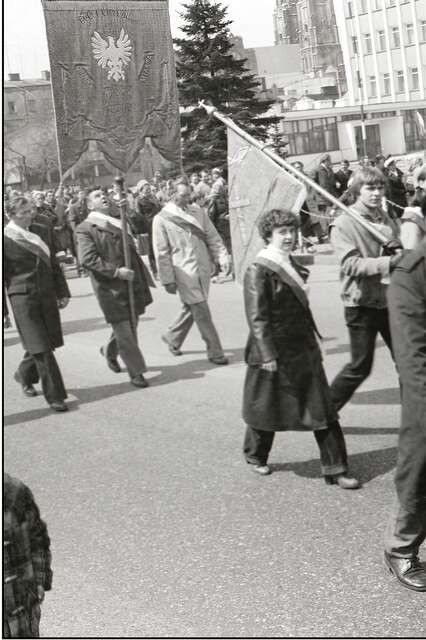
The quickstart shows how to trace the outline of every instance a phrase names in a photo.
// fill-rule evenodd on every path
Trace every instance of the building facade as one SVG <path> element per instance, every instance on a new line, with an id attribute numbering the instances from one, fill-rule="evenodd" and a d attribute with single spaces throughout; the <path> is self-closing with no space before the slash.
<path id="1" fill-rule="evenodd" d="M 299 30 L 299 38 L 303 70 L 305 74 L 317 77 L 332 72 L 336 75 L 336 83 L 341 96 L 346 90 L 345 68 L 340 44 L 334 9 L 333 0 L 298 0 L 296 7 Z"/>
<path id="2" fill-rule="evenodd" d="M 297 12 L 297 4 L 298 0 L 275 0 L 275 6 L 273 14 L 274 30 L 275 44 L 299 44 L 299 26 Z"/>
<path id="3" fill-rule="evenodd" d="M 358 104 L 362 101 L 365 105 L 426 100 L 426 0 L 335 0 L 335 10 L 345 65 L 348 85 L 348 104 Z"/>

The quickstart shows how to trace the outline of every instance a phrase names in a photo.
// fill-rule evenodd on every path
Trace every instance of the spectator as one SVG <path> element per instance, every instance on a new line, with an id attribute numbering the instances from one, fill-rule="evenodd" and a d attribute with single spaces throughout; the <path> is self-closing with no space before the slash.
<path id="1" fill-rule="evenodd" d="M 153 276 L 157 279 L 157 267 L 154 253 L 152 237 L 152 229 L 154 217 L 158 214 L 161 209 L 161 205 L 155 195 L 152 193 L 151 186 L 147 181 L 142 180 L 138 183 L 139 193 L 136 204 L 137 208 L 137 232 L 139 233 L 148 234 L 148 239 L 149 245 L 148 254 L 149 262 Z"/>
<path id="2" fill-rule="evenodd" d="M 353 172 L 350 168 L 350 164 L 348 160 L 343 160 L 340 169 L 335 173 L 338 185 L 337 186 L 337 191 L 339 198 L 345 192 L 348 187 L 348 182 Z"/>
<path id="3" fill-rule="evenodd" d="M 405 183 L 403 179 L 404 173 L 396 166 L 396 162 L 394 158 L 390 156 L 387 159 L 384 164 L 386 180 L 385 189 L 385 197 L 388 202 L 388 212 L 394 220 L 401 217 L 405 208 L 407 205 L 406 190 Z"/>

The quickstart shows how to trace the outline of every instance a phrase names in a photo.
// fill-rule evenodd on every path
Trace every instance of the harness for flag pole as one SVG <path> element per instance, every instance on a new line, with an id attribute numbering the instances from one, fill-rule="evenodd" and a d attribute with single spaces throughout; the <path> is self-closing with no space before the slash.
<path id="1" fill-rule="evenodd" d="M 294 176 L 303 184 L 306 184 L 325 198 L 332 204 L 339 209 L 343 211 L 365 229 L 383 246 L 387 244 L 389 240 L 383 233 L 365 219 L 357 212 L 344 205 L 336 198 L 306 175 L 298 170 L 285 160 L 269 149 L 268 146 L 260 142 L 238 126 L 233 120 L 225 116 L 217 110 L 214 106 L 206 105 L 204 101 L 200 101 L 199 106 L 204 108 L 208 114 L 215 117 L 251 145 L 255 147 L 261 152 Z"/>
<path id="2" fill-rule="evenodd" d="M 120 214 L 122 233 L 122 237 L 125 265 L 126 269 L 132 269 L 128 229 L 127 206 L 124 202 L 125 198 L 124 185 L 124 178 L 120 177 L 115 177 L 115 183 L 118 188 Z M 133 281 L 127 281 L 128 287 L 129 306 L 130 316 L 130 321 L 135 338 L 137 342 L 137 319 L 134 295 Z"/>

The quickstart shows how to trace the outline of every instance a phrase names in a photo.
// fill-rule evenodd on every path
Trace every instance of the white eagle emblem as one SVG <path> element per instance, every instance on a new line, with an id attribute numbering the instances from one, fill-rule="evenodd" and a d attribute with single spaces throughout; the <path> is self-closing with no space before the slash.
<path id="1" fill-rule="evenodd" d="M 108 42 L 101 37 L 99 33 L 95 31 L 92 37 L 92 46 L 94 58 L 98 61 L 98 65 L 103 68 L 108 67 L 108 79 L 113 79 L 118 82 L 121 79 L 125 79 L 124 67 L 128 64 L 131 58 L 132 48 L 131 42 L 127 34 L 124 33 L 124 29 L 121 29 L 120 35 L 115 45 L 113 36 L 107 36 Z"/>

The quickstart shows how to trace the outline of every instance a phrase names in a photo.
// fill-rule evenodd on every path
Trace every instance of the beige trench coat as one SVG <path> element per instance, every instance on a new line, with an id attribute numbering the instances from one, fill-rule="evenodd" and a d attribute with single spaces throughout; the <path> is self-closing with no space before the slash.
<path id="1" fill-rule="evenodd" d="M 189 205 L 186 211 L 181 210 L 174 202 L 169 202 L 153 220 L 153 242 L 160 280 L 162 285 L 176 283 L 178 291 L 183 302 L 187 304 L 196 304 L 207 300 L 212 272 L 213 260 L 217 260 L 222 265 L 228 265 L 229 256 L 224 244 L 218 233 L 205 212 L 196 204 Z M 174 216 L 180 216 L 184 222 L 190 222 L 204 232 L 206 242 L 187 229 L 183 229 L 172 222 L 166 219 L 167 211 Z"/>

